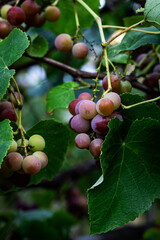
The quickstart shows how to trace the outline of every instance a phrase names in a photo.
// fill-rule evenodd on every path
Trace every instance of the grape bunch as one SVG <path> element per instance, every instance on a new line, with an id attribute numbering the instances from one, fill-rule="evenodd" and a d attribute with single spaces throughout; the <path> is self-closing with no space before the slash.
<path id="1" fill-rule="evenodd" d="M 8 190 L 13 184 L 21 187 L 25 186 L 29 183 L 30 179 L 30 175 L 32 175 L 36 174 L 42 169 L 46 167 L 48 163 L 48 157 L 43 151 L 45 147 L 45 142 L 44 138 L 40 135 L 35 134 L 37 135 L 33 135 L 28 139 L 30 140 L 24 139 L 24 141 L 23 142 L 21 138 L 17 141 L 13 140 L 12 144 L 9 149 L 7 155 L 4 159 L 1 166 L 0 171 L 0 188 L 4 190 Z M 25 146 L 27 150 L 27 153 L 25 153 L 24 148 Z M 9 185 L 7 184 L 4 185 L 5 181 L 9 183 Z M 8 187 L 8 189 L 5 188 Z"/>
<path id="2" fill-rule="evenodd" d="M 99 99 L 96 104 L 92 99 L 92 96 L 86 92 L 82 92 L 78 97 L 78 98 L 71 101 L 68 108 L 70 113 L 74 116 L 70 120 L 69 124 L 72 130 L 79 134 L 75 137 L 75 144 L 78 148 L 83 149 L 88 149 L 94 158 L 99 158 L 101 151 L 102 144 L 107 133 L 108 133 L 109 129 L 108 125 L 110 120 L 117 116 L 122 121 L 122 117 L 120 113 L 116 111 L 120 106 L 121 102 L 121 98 L 117 93 L 113 92 L 107 93 L 103 98 Z"/>
<path id="3" fill-rule="evenodd" d="M 25 22 L 26 28 L 26 29 L 33 26 L 34 27 L 38 27 L 38 28 L 43 26 L 46 20 L 51 22 L 55 22 L 59 19 L 61 14 L 59 8 L 55 6 L 51 5 L 47 7 L 42 11 L 40 13 L 40 8 L 38 4 L 33 0 L 25 0 L 21 5 L 20 7 L 7 4 L 3 5 L 0 10 L 0 13 L 2 20 L 0 20 L 0 38 L 5 39 L 3 38 L 7 37 L 14 27 L 21 27 Z"/>

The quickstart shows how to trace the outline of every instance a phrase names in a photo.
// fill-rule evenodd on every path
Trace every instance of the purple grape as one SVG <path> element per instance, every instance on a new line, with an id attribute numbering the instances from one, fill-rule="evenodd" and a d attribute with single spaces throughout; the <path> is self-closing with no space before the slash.
<path id="1" fill-rule="evenodd" d="M 3 121 L 5 119 L 10 119 L 8 120 L 12 121 L 16 122 L 17 120 L 17 118 L 13 109 L 9 108 L 4 110 L 0 113 L 0 121 Z"/>
<path id="2" fill-rule="evenodd" d="M 100 115 L 96 115 L 92 120 L 91 122 L 91 126 L 94 132 L 96 132 L 98 134 L 102 135 L 106 135 L 108 132 L 109 131 L 108 124 L 110 120 L 110 117 L 104 117 Z"/>
<path id="3" fill-rule="evenodd" d="M 79 101 L 78 99 L 75 99 L 71 101 L 68 108 L 69 112 L 73 115 L 76 115 L 75 109 L 77 104 Z"/>
<path id="4" fill-rule="evenodd" d="M 89 148 L 90 153 L 94 156 L 92 157 L 98 158 L 99 157 L 101 153 L 101 149 L 103 141 L 102 139 L 95 139 L 90 143 Z"/>
<path id="5" fill-rule="evenodd" d="M 82 118 L 80 114 L 79 114 L 75 116 L 74 116 L 71 121 L 71 127 L 75 132 L 79 133 L 83 133 L 88 132 L 88 131 L 90 128 L 90 121 L 83 118 Z"/>
<path id="6" fill-rule="evenodd" d="M 88 148 L 90 143 L 90 139 L 88 135 L 84 133 L 81 133 L 77 135 L 75 139 L 75 144 L 78 148 L 83 149 Z"/>
<path id="7" fill-rule="evenodd" d="M 92 98 L 91 94 L 88 93 L 88 92 L 84 92 L 82 93 L 78 96 L 78 100 L 91 100 Z"/>
<path id="8" fill-rule="evenodd" d="M 1 112 L 6 109 L 12 109 L 12 105 L 11 102 L 7 101 L 4 101 L 0 103 L 0 112 Z"/>
<path id="9" fill-rule="evenodd" d="M 160 64 L 156 64 L 158 65 L 155 65 L 154 69 L 153 67 L 153 72 L 157 72 L 160 73 Z"/>
<path id="10" fill-rule="evenodd" d="M 96 116 L 97 112 L 96 109 L 96 105 L 93 101 L 89 100 L 82 100 L 79 105 L 79 112 L 81 116 L 85 119 L 91 119 Z"/>
<path id="11" fill-rule="evenodd" d="M 13 7 L 9 9 L 7 13 L 7 18 L 10 24 L 13 25 L 18 26 L 22 24 L 25 20 L 25 14 L 23 10 L 24 9 L 22 9 L 18 7 Z"/>
<path id="12" fill-rule="evenodd" d="M 118 112 L 116 111 L 114 112 L 109 116 L 112 120 L 115 116 L 116 117 L 120 120 L 123 120 L 123 118 L 121 114 Z"/>

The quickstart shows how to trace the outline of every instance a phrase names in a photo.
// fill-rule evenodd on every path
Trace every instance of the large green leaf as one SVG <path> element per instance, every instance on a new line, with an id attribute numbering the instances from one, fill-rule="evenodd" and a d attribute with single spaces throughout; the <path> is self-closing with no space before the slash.
<path id="1" fill-rule="evenodd" d="M 12 144 L 13 138 L 12 129 L 9 123 L 11 121 L 7 120 L 3 120 L 5 121 L 0 122 L 0 167 L 3 160 L 6 155 L 9 148 Z"/>
<path id="2" fill-rule="evenodd" d="M 0 56 L 3 60 L 4 63 L 7 67 L 11 65 L 17 60 L 21 57 L 27 47 L 28 47 L 29 43 L 26 33 L 23 32 L 19 29 L 15 28 L 9 35 L 9 36 L 2 41 L 0 43 Z"/>
<path id="3" fill-rule="evenodd" d="M 74 88 L 79 86 L 79 85 L 73 82 L 68 82 L 61 85 L 55 87 L 48 93 L 47 98 L 47 112 L 51 113 L 54 109 L 67 108 L 69 104 L 75 97 L 74 92 Z"/>
<path id="4" fill-rule="evenodd" d="M 43 179 L 41 178 L 46 178 L 47 180 L 51 180 L 59 171 L 61 167 L 64 160 L 64 156 L 66 152 L 68 144 L 69 136 L 68 130 L 67 127 L 60 123 L 51 119 L 49 120 L 41 121 L 30 129 L 27 133 L 28 137 L 32 136 L 33 134 L 37 134 L 42 135 L 46 142 L 46 146 L 44 150 L 48 157 L 48 165 L 37 174 L 32 176 L 31 181 L 31 185 L 32 183 L 36 184 L 38 183 Z"/>
<path id="5" fill-rule="evenodd" d="M 146 21 L 150 23 L 156 27 L 160 30 L 160 0 L 147 0 L 145 6 L 144 13 L 144 17 Z"/>
<path id="6" fill-rule="evenodd" d="M 54 33 L 58 34 L 63 33 L 67 33 L 73 35 L 75 34 L 76 28 L 75 18 L 73 1 L 69 0 L 62 0 L 60 1 L 59 1 L 58 5 L 59 9 L 60 7 L 61 15 L 58 21 L 53 23 L 52 23 L 46 22 L 48 23 L 44 26 L 54 31 Z M 94 19 L 88 11 L 86 11 L 86 9 L 78 3 L 77 4 L 77 8 L 80 25 L 81 29 L 91 26 L 94 20 Z M 90 6 L 92 10 L 98 13 L 99 9 L 99 0 L 85 0 L 84 2 Z M 86 20 L 87 18 L 87 22 Z"/>
<path id="7" fill-rule="evenodd" d="M 45 56 L 46 52 L 47 54 L 48 48 L 48 43 L 46 39 L 42 36 L 37 36 L 31 43 L 28 49 L 27 48 L 27 53 L 31 56 L 40 58 L 44 56 Z"/>
<path id="8" fill-rule="evenodd" d="M 160 160 L 160 150 L 159 146 L 160 138 L 160 125 L 158 121 L 150 118 L 134 121 L 125 137 L 123 135 L 123 122 L 116 118 L 110 121 L 109 126 L 110 130 L 103 144 L 102 149 L 101 161 L 103 172 L 103 178 L 97 185 L 92 187 L 89 191 L 89 211 L 91 227 L 91 234 L 106 232 L 126 223 L 131 220 L 133 220 L 149 208 L 154 199 L 160 196 Z"/>
<path id="9" fill-rule="evenodd" d="M 139 32 L 131 31 L 129 31 L 125 36 L 120 44 L 113 46 L 108 49 L 108 57 L 110 58 L 117 55 L 121 52 L 129 51 L 130 50 L 134 50 L 142 46 L 149 44 L 160 44 L 160 35 L 156 35 Z M 142 28 L 138 28 L 140 29 L 149 31 L 153 31 L 158 32 L 158 31 L 155 27 L 151 26 L 153 27 Z"/>

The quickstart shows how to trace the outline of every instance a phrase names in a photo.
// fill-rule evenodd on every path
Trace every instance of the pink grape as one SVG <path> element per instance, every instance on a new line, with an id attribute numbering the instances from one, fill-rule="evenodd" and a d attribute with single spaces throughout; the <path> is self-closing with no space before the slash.
<path id="1" fill-rule="evenodd" d="M 41 162 L 39 158 L 35 156 L 31 155 L 26 157 L 25 157 L 22 163 L 22 169 L 23 169 L 25 173 L 31 174 L 35 174 L 39 172 L 41 168 Z"/>
<path id="2" fill-rule="evenodd" d="M 99 157 L 101 153 L 101 149 L 103 141 L 102 139 L 95 139 L 90 143 L 89 148 L 90 153 L 94 156 L 92 157 L 98 158 Z"/>
<path id="3" fill-rule="evenodd" d="M 111 80 L 112 90 L 114 92 L 118 92 L 118 91 L 120 87 L 120 80 L 117 76 L 112 74 L 113 75 L 110 75 Z M 109 77 L 105 76 L 102 82 L 102 85 L 105 91 L 108 89 L 108 78 Z"/>
<path id="4" fill-rule="evenodd" d="M 75 113 L 78 114 L 79 114 L 79 107 L 82 100 L 78 100 L 80 101 L 76 104 L 75 109 Z"/>
<path id="5" fill-rule="evenodd" d="M 43 152 L 39 151 L 37 151 L 33 153 L 33 156 L 35 156 L 39 158 L 41 162 L 41 169 L 45 168 L 46 167 L 48 163 L 48 159 L 47 155 Z"/>
<path id="6" fill-rule="evenodd" d="M 55 46 L 58 50 L 62 52 L 66 52 L 70 51 L 73 45 L 73 43 L 70 35 L 63 33 L 65 34 L 61 34 L 56 37 L 55 42 Z"/>
<path id="7" fill-rule="evenodd" d="M 89 120 L 87 120 L 83 118 L 82 118 L 80 114 L 79 114 L 75 116 L 74 116 L 71 121 L 71 127 L 75 132 L 79 133 L 83 133 L 88 132 L 88 131 L 90 128 L 90 124 Z"/>
<path id="8" fill-rule="evenodd" d="M 83 149 L 88 148 L 90 143 L 90 139 L 88 135 L 84 133 L 81 133 L 77 135 L 75 139 L 75 144 L 78 148 Z"/>
<path id="9" fill-rule="evenodd" d="M 84 92 L 82 93 L 78 96 L 78 100 L 91 100 L 92 98 L 91 94 L 88 93 L 88 92 Z"/>
<path id="10" fill-rule="evenodd" d="M 5 159 L 5 163 L 8 168 L 9 169 L 13 171 L 21 170 L 20 169 L 22 164 L 23 158 L 21 154 L 17 152 L 12 152 L 8 154 Z"/>
<path id="11" fill-rule="evenodd" d="M 119 108 L 121 104 L 121 98 L 120 97 L 117 93 L 113 92 L 109 92 L 111 93 L 107 93 L 104 97 L 104 98 L 108 98 L 109 99 L 113 102 L 114 106 L 114 110 L 115 110 Z"/>
<path id="12" fill-rule="evenodd" d="M 89 100 L 82 100 L 79 105 L 79 112 L 81 116 L 85 119 L 91 119 L 96 116 L 97 112 L 96 109 L 96 105 L 93 101 Z"/>
<path id="13" fill-rule="evenodd" d="M 123 120 L 123 118 L 121 114 L 118 112 L 116 111 L 114 112 L 109 116 L 112 120 L 115 116 L 116 117 L 120 120 Z"/>
<path id="14" fill-rule="evenodd" d="M 114 109 L 114 105 L 112 101 L 110 99 L 106 98 L 103 98 L 99 100 L 96 105 L 96 109 L 99 114 L 103 116 L 108 116 L 112 113 Z"/>
<path id="15" fill-rule="evenodd" d="M 72 51 L 73 56 L 78 59 L 84 59 L 88 54 L 88 48 L 86 44 L 81 42 L 82 43 L 77 43 L 73 46 Z"/>

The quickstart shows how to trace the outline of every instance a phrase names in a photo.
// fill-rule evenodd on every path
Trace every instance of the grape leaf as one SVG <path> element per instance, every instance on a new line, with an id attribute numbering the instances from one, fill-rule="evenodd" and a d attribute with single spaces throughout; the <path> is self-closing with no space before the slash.
<path id="1" fill-rule="evenodd" d="M 79 85 L 73 82 L 68 82 L 61 85 L 55 87 L 48 93 L 47 98 L 47 112 L 51 113 L 54 109 L 61 108 L 68 108 L 69 103 L 75 98 L 74 91 L 73 87 L 74 88 L 79 86 Z"/>
<path id="2" fill-rule="evenodd" d="M 145 6 L 144 12 L 144 16 L 145 20 L 153 25 L 160 30 L 160 13 L 159 15 L 160 11 L 160 1 L 158 0 L 147 0 Z"/>
<path id="3" fill-rule="evenodd" d="M 108 49 L 108 57 L 110 58 L 116 56 L 121 52 L 129 51 L 130 50 L 134 50 L 142 46 L 149 44 L 160 44 L 160 35 L 156 35 L 139 32 L 131 31 L 129 31 L 125 36 L 120 44 L 113 46 Z M 155 27 L 151 26 L 152 27 L 140 28 L 138 29 L 149 31 L 153 31 L 158 32 L 158 31 Z"/>
<path id="4" fill-rule="evenodd" d="M 21 57 L 27 47 L 28 47 L 29 43 L 26 33 L 22 32 L 20 29 L 15 28 L 9 35 L 9 36 L 2 41 L 0 43 L 0 55 L 3 60 L 4 63 L 7 67 L 11 65 L 17 60 Z"/>
<path id="5" fill-rule="evenodd" d="M 9 120 L 5 120 L 1 122 L 0 123 L 0 167 L 1 165 L 3 160 L 6 155 L 9 148 L 12 144 L 13 138 L 12 129 L 9 123 L 11 122 Z"/>
<path id="6" fill-rule="evenodd" d="M 31 56 L 40 58 L 44 56 L 45 56 L 46 52 L 47 54 L 48 48 L 48 43 L 46 39 L 42 36 L 37 36 L 31 43 L 28 49 L 27 48 L 27 53 Z"/>
<path id="7" fill-rule="evenodd" d="M 149 208 L 154 199 L 160 196 L 160 160 L 160 150 L 159 146 L 160 138 L 160 125 L 158 121 L 150 118 L 139 120 L 135 120 L 131 126 L 125 138 L 123 136 L 123 122 L 116 118 L 110 121 L 109 126 L 110 130 L 103 144 L 102 149 L 101 161 L 103 172 L 103 180 L 94 186 L 89 191 L 89 211 L 91 226 L 91 234 L 106 232 L 126 223 L 131 220 L 133 220 Z"/>
<path id="8" fill-rule="evenodd" d="M 47 22 L 44 26 L 50 29 L 53 30 L 54 33 L 58 34 L 63 33 L 67 33 L 71 35 L 74 35 L 76 31 L 76 27 L 75 18 L 73 1 L 67 0 L 61 0 L 60 2 L 59 0 L 58 6 L 61 12 L 61 15 L 58 21 L 57 22 L 51 23 Z M 81 30 L 84 28 L 90 27 L 92 24 L 94 20 L 94 19 L 88 11 L 82 6 L 78 3 L 76 4 L 77 8 L 80 25 Z M 99 9 L 99 0 L 85 0 L 85 3 L 88 4 L 95 13 L 98 13 Z M 86 20 L 87 18 L 87 22 Z"/>
<path id="9" fill-rule="evenodd" d="M 54 176 L 58 173 L 62 165 L 67 148 L 68 145 L 69 135 L 67 127 L 60 123 L 52 119 L 49 120 L 41 121 L 30 129 L 27 133 L 28 137 L 32 136 L 33 134 L 37 134 L 42 135 L 46 142 L 46 146 L 44 150 L 48 157 L 48 165 L 37 174 L 32 176 L 31 181 L 31 185 L 32 183 L 36 184 L 38 183 L 43 179 L 41 178 L 45 178 L 48 180 L 52 180 Z"/>

